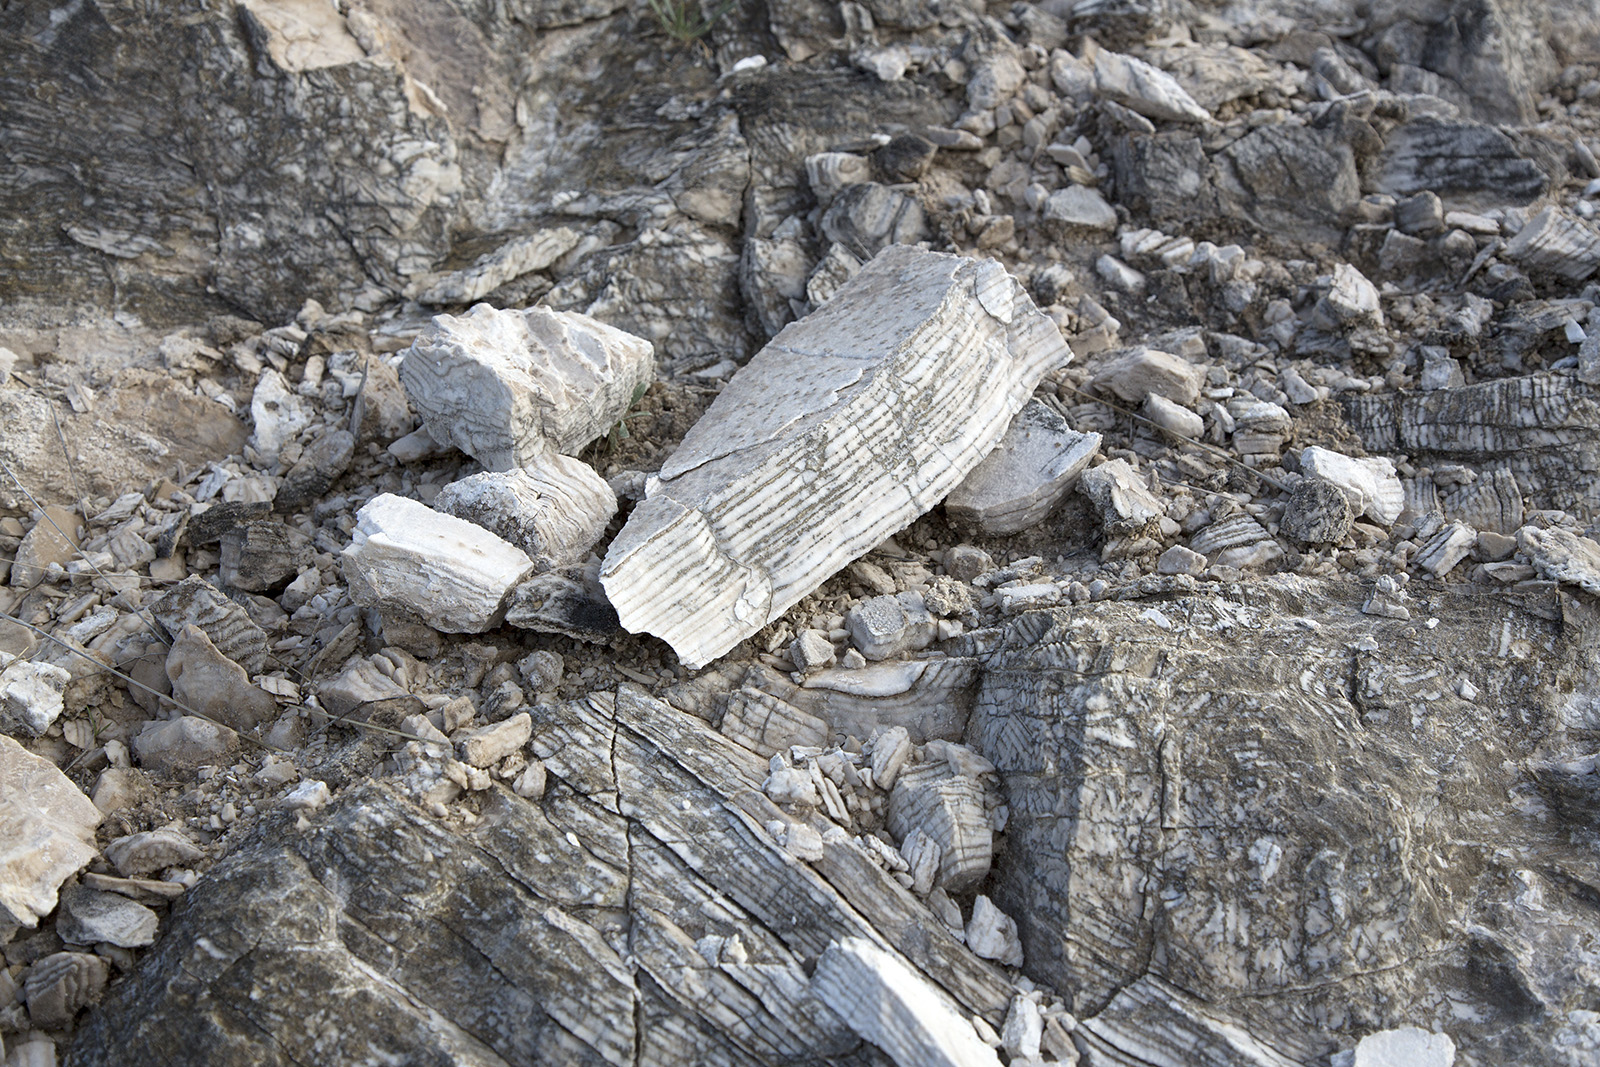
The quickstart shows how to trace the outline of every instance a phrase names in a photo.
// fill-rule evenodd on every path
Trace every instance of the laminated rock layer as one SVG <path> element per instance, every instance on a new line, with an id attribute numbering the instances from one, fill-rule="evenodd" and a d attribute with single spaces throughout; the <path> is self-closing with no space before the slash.
<path id="1" fill-rule="evenodd" d="M 624 627 L 667 639 L 687 666 L 701 667 L 777 617 L 831 575 L 937 504 L 992 450 L 1043 375 L 1071 358 L 1054 324 L 1037 310 L 1021 286 L 996 263 L 895 247 L 884 251 L 817 313 L 786 328 L 735 377 L 689 434 L 607 553 L 601 579 Z"/>

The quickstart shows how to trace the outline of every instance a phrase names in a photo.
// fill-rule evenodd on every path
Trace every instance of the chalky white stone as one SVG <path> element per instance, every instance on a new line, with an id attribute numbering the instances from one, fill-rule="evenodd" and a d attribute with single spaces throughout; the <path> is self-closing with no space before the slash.
<path id="1" fill-rule="evenodd" d="M 447 485 L 433 502 L 435 510 L 470 521 L 523 550 L 541 572 L 581 563 L 602 536 L 618 505 L 614 491 L 586 462 L 550 452 L 522 470 L 480 473 Z"/>
<path id="2" fill-rule="evenodd" d="M 664 468 L 608 552 L 600 577 L 624 627 L 668 640 L 687 667 L 702 667 L 778 616 L 836 572 L 914 520 L 949 493 L 993 448 L 1044 374 L 1071 359 L 1056 327 L 999 264 L 896 246 L 882 252 L 820 310 L 786 328 L 733 378 Z"/>
<path id="3" fill-rule="evenodd" d="M 438 315 L 416 340 L 402 364 L 400 380 L 434 440 L 452 444 L 495 472 L 533 464 L 548 450 L 573 455 L 610 430 L 632 405 L 638 387 L 648 383 L 654 370 L 651 343 L 581 314 L 538 307 L 517 311 L 478 304 L 463 316 Z"/>
<path id="4" fill-rule="evenodd" d="M 1385 457 L 1354 458 L 1317 446 L 1309 446 L 1300 453 L 1301 468 L 1307 475 L 1319 477 L 1337 486 L 1349 500 L 1353 514 L 1370 516 L 1385 526 L 1393 525 L 1404 508 L 1404 491 L 1392 461 Z"/>
<path id="5" fill-rule="evenodd" d="M 442 632 L 477 634 L 501 623 L 510 591 L 533 572 L 534 562 L 521 550 L 470 522 L 434 511 L 419 502 L 384 493 L 359 509 L 352 543 L 342 554 L 343 573 L 354 599 L 362 606 L 409 611 Z"/>
<path id="6" fill-rule="evenodd" d="M 895 956 L 863 938 L 845 938 L 834 942 L 821 956 L 811 982 L 811 991 L 865 1040 L 880 1048 L 901 1067 L 999 1067 L 997 1056 L 940 992 Z"/>

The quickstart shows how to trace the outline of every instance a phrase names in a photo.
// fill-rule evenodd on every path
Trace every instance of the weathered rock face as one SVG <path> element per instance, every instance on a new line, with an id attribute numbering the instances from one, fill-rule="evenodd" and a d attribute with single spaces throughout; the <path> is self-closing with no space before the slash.
<path id="1" fill-rule="evenodd" d="M 31 927 L 53 910 L 60 884 L 95 857 L 94 833 L 102 818 L 98 809 L 53 764 L 29 752 L 9 737 L 0 736 L 0 825 L 4 847 L 0 851 L 0 922 Z"/>
<path id="2" fill-rule="evenodd" d="M 218 866 L 176 912 L 137 980 L 116 986 L 75 1043 L 69 1064 L 155 1064 L 200 1050 L 210 1064 L 285 1064 L 326 1056 L 344 1062 L 379 1056 L 419 1063 L 887 1063 L 812 991 L 803 963 L 821 956 L 835 940 L 856 937 L 952 998 L 960 1027 L 975 1012 L 999 1028 L 1010 994 L 998 971 L 966 952 L 936 918 L 846 838 L 826 842 L 815 864 L 797 862 L 762 827 L 790 819 L 758 792 L 766 762 L 660 702 L 626 692 L 542 709 L 530 743 L 550 774 L 542 798 L 531 802 L 498 787 L 482 795 L 481 818 L 466 829 L 433 818 L 387 783 L 349 790 L 303 832 L 276 822 Z"/>
<path id="3" fill-rule="evenodd" d="M 1584 680 L 1581 649 L 1594 639 L 1592 607 L 1538 593 L 1520 603 L 1441 593 L 1428 604 L 1438 625 L 1373 621 L 1354 612 L 1358 591 L 1282 578 L 1239 600 L 1183 594 L 1160 603 L 1161 627 L 1138 602 L 1019 618 L 988 663 L 970 736 L 999 769 L 1012 814 L 996 897 L 1021 928 L 1029 972 L 1074 993 L 1074 1005 L 1109 1062 L 1132 1062 L 1135 1035 L 1158 1034 L 1174 1048 L 1213 1044 L 1222 1024 L 1236 1025 L 1292 1061 L 1308 1062 L 1335 1046 L 1336 1033 L 1431 1022 L 1474 1048 L 1472 1063 L 1536 1058 L 1572 995 L 1550 976 L 1600 952 L 1593 936 L 1567 941 L 1565 923 L 1589 924 L 1592 873 L 1580 872 L 1562 843 L 1573 825 L 1509 798 L 1534 795 L 1533 766 L 1586 742 L 1569 733 L 1568 692 Z M 1350 607 L 1309 630 L 1295 624 L 1312 599 L 1339 599 Z M 1508 903 L 1504 886 L 1519 879 L 1540 902 Z M 1468 1023 L 1432 998 L 1443 991 L 1474 1012 Z"/>

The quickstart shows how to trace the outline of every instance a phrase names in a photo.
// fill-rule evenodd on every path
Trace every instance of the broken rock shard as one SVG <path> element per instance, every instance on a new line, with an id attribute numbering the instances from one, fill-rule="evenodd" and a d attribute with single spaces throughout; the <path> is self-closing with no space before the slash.
<path id="1" fill-rule="evenodd" d="M 810 990 L 866 1041 L 880 1048 L 901 1067 L 997 1067 L 999 1060 L 977 1033 L 931 985 L 893 955 L 863 938 L 847 938 L 835 942 L 820 956 Z"/>
<path id="2" fill-rule="evenodd" d="M 650 342 L 580 314 L 534 307 L 519 311 L 478 304 L 463 316 L 439 315 L 417 339 L 401 367 L 402 384 L 432 437 L 468 453 L 490 470 L 501 471 L 533 464 L 549 450 L 571 456 L 610 430 L 631 407 L 639 387 L 651 381 L 654 352 Z"/>
<path id="3" fill-rule="evenodd" d="M 939 503 L 995 447 L 1044 374 L 1071 359 L 1058 330 L 1000 264 L 896 246 L 883 251 L 821 309 L 788 327 L 739 371 L 686 438 L 611 546 L 600 576 L 624 627 L 668 640 L 687 667 L 702 667 L 774 619 L 833 574 Z"/>
<path id="4" fill-rule="evenodd" d="M 416 501 L 382 493 L 359 510 L 352 543 L 343 553 L 343 573 L 358 604 L 385 610 L 403 609 L 419 617 L 438 630 L 449 633 L 479 633 L 493 628 L 503 620 L 507 594 L 533 571 L 533 563 L 523 551 L 467 520 L 439 513 Z"/>

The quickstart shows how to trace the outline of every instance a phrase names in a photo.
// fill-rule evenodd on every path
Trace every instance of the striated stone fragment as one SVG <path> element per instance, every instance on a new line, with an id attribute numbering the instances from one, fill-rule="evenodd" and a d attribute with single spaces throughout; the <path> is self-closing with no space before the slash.
<path id="1" fill-rule="evenodd" d="M 352 543 L 342 554 L 343 573 L 355 600 L 363 606 L 407 611 L 446 633 L 479 633 L 497 626 L 504 617 L 506 601 L 513 588 L 533 571 L 533 562 L 521 550 L 468 521 L 434 511 L 419 502 L 384 493 L 360 508 Z"/>
<path id="2" fill-rule="evenodd" d="M 1178 356 L 1145 347 L 1138 347 L 1108 357 L 1099 364 L 1090 385 L 1101 394 L 1110 393 L 1129 403 L 1140 404 L 1152 393 L 1159 394 L 1180 405 L 1190 407 L 1197 401 L 1204 378 L 1203 369 Z"/>
<path id="3" fill-rule="evenodd" d="M 158 927 L 158 917 L 153 910 L 121 895 L 76 885 L 62 893 L 56 929 L 67 944 L 92 945 L 104 942 L 124 948 L 143 947 L 154 942 Z"/>
<path id="4" fill-rule="evenodd" d="M 1338 543 L 1349 533 L 1355 517 L 1348 496 L 1339 486 L 1321 477 L 1308 477 L 1299 482 L 1290 494 L 1280 526 L 1283 532 L 1298 541 L 1309 544 Z"/>
<path id="5" fill-rule="evenodd" d="M 1058 232 L 1067 233 L 1075 230 L 1114 231 L 1118 223 L 1116 212 L 1096 190 L 1087 186 L 1072 185 L 1052 193 L 1046 201 L 1042 215 L 1045 224 Z"/>
<path id="6" fill-rule="evenodd" d="M 1517 531 L 1517 546 L 1532 562 L 1537 571 L 1547 579 L 1575 586 L 1595 596 L 1600 596 L 1600 545 L 1591 539 L 1563 529 L 1526 526 Z"/>
<path id="7" fill-rule="evenodd" d="M 1300 452 L 1300 465 L 1305 474 L 1328 481 L 1344 492 L 1355 516 L 1367 515 L 1385 526 L 1393 525 L 1405 507 L 1404 491 L 1392 461 L 1385 457 L 1354 458 L 1317 446 L 1309 446 Z"/>
<path id="8" fill-rule="evenodd" d="M 171 867 L 192 865 L 203 858 L 203 853 L 195 844 L 177 830 L 158 829 L 134 834 L 115 839 L 106 849 L 106 856 L 119 873 L 126 877 L 139 877 Z"/>
<path id="9" fill-rule="evenodd" d="M 276 715 L 277 704 L 273 697 L 250 683 L 246 670 L 222 654 L 199 627 L 191 624 L 180 632 L 167 656 L 166 668 L 174 699 L 187 709 L 217 720 L 238 730 L 248 730 Z"/>
<path id="10" fill-rule="evenodd" d="M 1521 155 L 1509 135 L 1486 123 L 1450 121 L 1431 116 L 1422 116 L 1397 128 L 1387 139 L 1374 167 L 1375 191 L 1403 196 L 1427 193 L 1437 194 L 1448 206 L 1474 209 L 1530 203 L 1544 193 L 1550 181 L 1534 161 Z"/>
<path id="11" fill-rule="evenodd" d="M 315 554 L 310 537 L 294 527 L 275 522 L 251 522 L 228 531 L 221 538 L 219 580 L 226 586 L 259 593 L 279 590 L 312 563 Z"/>
<path id="12" fill-rule="evenodd" d="M 893 780 L 888 809 L 888 827 L 898 841 L 905 841 L 917 829 L 929 835 L 942 851 L 937 883 L 949 893 L 960 893 L 977 885 L 988 873 L 993 860 L 993 833 L 984 808 L 982 786 L 975 778 L 961 774 L 952 774 L 947 764 L 921 764 L 900 772 Z"/>
<path id="13" fill-rule="evenodd" d="M 1477 540 L 1477 531 L 1470 526 L 1460 522 L 1451 522 L 1442 527 L 1423 543 L 1412 560 L 1436 577 L 1441 578 L 1447 574 L 1471 552 Z"/>
<path id="14" fill-rule="evenodd" d="M 60 716 L 64 710 L 63 692 L 73 675 L 67 670 L 54 664 L 16 659 L 4 652 L 0 652 L 0 732 L 19 733 L 33 737 L 41 736 Z"/>
<path id="15" fill-rule="evenodd" d="M 96 1001 L 105 987 L 109 976 L 109 962 L 101 956 L 86 953 L 58 952 L 38 961 L 29 969 L 23 988 L 23 998 L 27 1006 L 30 1021 L 37 1030 L 49 1030 L 62 1028 L 70 1024 L 78 1011 Z"/>
<path id="16" fill-rule="evenodd" d="M 821 954 L 810 987 L 813 994 L 842 1018 L 857 1034 L 886 1053 L 900 1067 L 998 1067 L 999 1059 L 940 992 L 892 954 L 863 938 L 846 938 L 834 942 Z"/>
<path id="17" fill-rule="evenodd" d="M 1117 458 L 1083 472 L 1077 487 L 1094 505 L 1101 515 L 1106 531 L 1113 533 L 1125 533 L 1139 530 L 1158 520 L 1164 513 L 1161 503 L 1146 486 L 1144 481 L 1125 459 Z"/>
<path id="18" fill-rule="evenodd" d="M 198 575 L 192 575 L 172 588 L 149 608 L 150 614 L 171 634 L 178 635 L 191 623 L 201 629 L 220 653 L 241 666 L 250 674 L 260 674 L 265 666 L 267 654 L 267 636 L 240 606 Z"/>
<path id="19" fill-rule="evenodd" d="M 1099 94 L 1149 118 L 1165 121 L 1206 123 L 1210 121 L 1210 114 L 1196 102 L 1171 75 L 1139 59 L 1101 48 L 1093 58 L 1095 87 Z"/>
<path id="20" fill-rule="evenodd" d="M 473 767 L 490 767 L 523 747 L 532 735 L 532 719 L 528 712 L 520 712 L 500 722 L 473 730 L 456 740 L 457 750 L 462 761 Z"/>
<path id="21" fill-rule="evenodd" d="M 619 626 L 617 613 L 601 592 L 588 583 L 552 573 L 535 576 L 514 588 L 507 604 L 505 620 L 511 626 L 543 633 L 556 633 L 584 641 L 603 641 L 617 633 Z"/>
<path id="22" fill-rule="evenodd" d="M 869 260 L 889 246 L 912 244 L 927 237 L 926 216 L 918 200 L 905 192 L 873 182 L 845 186 L 818 222 L 823 235 L 862 261 Z"/>
<path id="23" fill-rule="evenodd" d="M 1156 392 L 1146 395 L 1143 414 L 1146 418 L 1171 433 L 1191 438 L 1198 438 L 1204 431 L 1204 421 L 1200 415 Z"/>
<path id="24" fill-rule="evenodd" d="M 332 485 L 349 467 L 353 459 L 356 442 L 356 436 L 347 430 L 337 429 L 318 436 L 304 451 L 299 461 L 287 471 L 273 501 L 274 507 L 280 510 L 291 510 L 305 507 L 327 492 Z"/>
<path id="25" fill-rule="evenodd" d="M 102 818 L 100 811 L 53 763 L 31 753 L 9 737 L 0 734 L 0 925 L 13 924 L 30 928 L 56 907 L 58 886 L 96 857 L 95 832 Z"/>
<path id="26" fill-rule="evenodd" d="M 972 525 L 990 535 L 1006 535 L 1021 531 L 1041 522 L 1075 485 L 1078 477 L 1097 453 L 1102 439 L 1098 433 L 1078 433 L 1068 426 L 1065 419 L 1040 401 L 1031 400 L 1013 421 L 999 445 L 945 498 L 945 511 L 954 522 Z"/>
<path id="27" fill-rule="evenodd" d="M 950 492 L 996 444 L 1043 374 L 1071 358 L 1055 324 L 1036 310 L 1022 287 L 997 264 L 897 247 L 885 251 L 820 310 L 788 327 L 733 378 L 675 453 L 608 551 L 600 577 L 624 627 L 664 638 L 690 668 L 702 666 L 777 617 L 832 574 L 922 514 Z"/>
<path id="28" fill-rule="evenodd" d="M 1384 320 L 1377 288 L 1359 270 L 1347 263 L 1341 263 L 1335 268 L 1331 287 L 1315 307 L 1312 321 L 1326 330 L 1337 331 L 1365 327 L 1382 327 Z"/>
<path id="29" fill-rule="evenodd" d="M 478 474 L 447 485 L 432 503 L 436 511 L 470 521 L 524 551 L 541 572 L 581 563 L 600 539 L 618 506 L 614 491 L 586 462 L 551 452 L 522 469 Z"/>
<path id="30" fill-rule="evenodd" d="M 1507 244 L 1504 250 L 1505 257 L 1520 264 L 1527 270 L 1551 273 L 1573 283 L 1587 279 L 1600 265 L 1600 234 L 1590 225 L 1568 214 L 1559 207 L 1552 205 L 1544 209 L 1528 221 Z"/>
<path id="31" fill-rule="evenodd" d="M 626 412 L 653 373 L 653 350 L 649 342 L 580 314 L 535 306 L 518 312 L 479 304 L 462 316 L 441 315 L 416 339 L 400 370 L 404 387 L 432 437 L 461 449 L 495 472 L 532 464 L 548 450 L 572 455 L 608 431 Z"/>
<path id="32" fill-rule="evenodd" d="M 186 715 L 172 720 L 150 722 L 132 739 L 132 748 L 142 767 L 153 773 L 170 777 L 194 770 L 203 764 L 218 764 L 238 747 L 238 736 L 233 730 L 194 716 Z"/>

